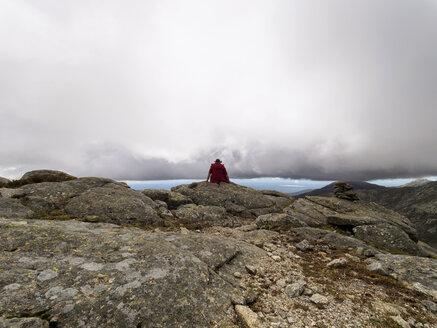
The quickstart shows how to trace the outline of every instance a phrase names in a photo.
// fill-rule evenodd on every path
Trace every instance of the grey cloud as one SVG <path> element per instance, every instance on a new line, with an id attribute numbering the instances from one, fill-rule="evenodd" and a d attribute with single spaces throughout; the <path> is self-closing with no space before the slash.
<path id="1" fill-rule="evenodd" d="M 361 180 L 436 175 L 437 163 L 437 51 L 437 8 L 435 1 L 377 0 L 354 2 L 345 0 L 273 1 L 224 1 L 217 3 L 191 0 L 182 4 L 157 1 L 132 1 L 127 4 L 116 1 L 75 1 L 68 4 L 53 0 L 29 1 L 0 1 L 0 175 L 16 177 L 28 169 L 43 168 L 63 169 L 77 175 L 96 175 L 127 179 L 204 178 L 210 162 L 219 157 L 224 160 L 233 178 L 267 176 L 334 180 L 339 179 Z"/>

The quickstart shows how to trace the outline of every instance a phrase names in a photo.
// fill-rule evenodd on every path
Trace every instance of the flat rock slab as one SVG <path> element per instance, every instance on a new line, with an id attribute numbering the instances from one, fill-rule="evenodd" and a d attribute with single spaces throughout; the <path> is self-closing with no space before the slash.
<path id="1" fill-rule="evenodd" d="M 226 266 L 256 265 L 255 260 L 264 254 L 259 248 L 246 243 L 238 244 L 231 238 L 190 233 L 186 234 L 151 232 L 104 223 L 90 223 L 73 221 L 17 220 L 0 219 L 0 318 L 39 317 L 43 314 L 47 321 L 56 321 L 60 327 L 208 327 L 216 325 L 227 327 L 233 326 L 226 314 L 233 312 L 231 297 L 242 292 L 226 273 Z"/>

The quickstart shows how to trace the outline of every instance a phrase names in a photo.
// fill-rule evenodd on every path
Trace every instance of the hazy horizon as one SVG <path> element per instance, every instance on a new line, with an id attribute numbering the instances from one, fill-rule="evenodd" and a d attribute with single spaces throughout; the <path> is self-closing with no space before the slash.
<path id="1" fill-rule="evenodd" d="M 335 181 L 320 181 L 300 179 L 267 178 L 254 178 L 252 179 L 230 179 L 235 183 L 256 189 L 277 190 L 286 193 L 293 193 L 306 190 L 321 188 Z M 205 180 L 193 179 L 174 179 L 170 180 L 160 180 L 138 181 L 134 181 L 124 180 L 131 188 L 140 190 L 145 189 L 166 189 L 168 190 L 175 186 L 183 184 L 188 184 L 194 182 L 204 181 Z M 382 180 L 366 181 L 367 182 L 376 184 L 387 187 L 397 187 L 412 181 L 416 179 L 386 179 Z M 437 181 L 437 177 L 426 177 L 426 179 L 433 181 Z"/>
<path id="2" fill-rule="evenodd" d="M 103 176 L 120 180 L 166 179 L 203 177 L 216 157 L 223 160 L 233 178 L 275 177 L 320 180 L 369 180 L 437 176 L 437 42 L 437 1 L 373 0 L 354 2 L 345 0 L 199 1 L 172 2 L 153 0 L 114 1 L 0 0 L 0 176 L 15 177 L 33 169 L 54 168 L 79 176 Z"/>

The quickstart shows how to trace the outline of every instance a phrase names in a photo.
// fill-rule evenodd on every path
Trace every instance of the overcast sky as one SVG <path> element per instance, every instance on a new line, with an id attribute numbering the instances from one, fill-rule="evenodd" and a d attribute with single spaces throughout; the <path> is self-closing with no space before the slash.
<path id="1" fill-rule="evenodd" d="M 31 169 L 46 168 L 63 170 L 78 176 L 94 175 L 122 179 L 205 178 L 210 164 L 217 156 L 222 159 L 232 178 L 281 177 L 335 180 L 339 179 L 360 180 L 437 175 L 437 0 L 298 0 L 181 1 L 47 0 L 0 0 L 0 176 L 14 178 Z"/>

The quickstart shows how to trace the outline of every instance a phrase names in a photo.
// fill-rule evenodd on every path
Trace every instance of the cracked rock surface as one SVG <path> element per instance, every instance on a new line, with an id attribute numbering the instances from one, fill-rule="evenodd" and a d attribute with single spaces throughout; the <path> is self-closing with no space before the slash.
<path id="1" fill-rule="evenodd" d="M 136 228 L 126 228 L 104 223 L 90 223 L 74 221 L 14 220 L 0 219 L 0 316 L 5 318 L 40 317 L 42 313 L 48 321 L 57 323 L 59 327 L 206 327 L 216 324 L 232 326 L 228 312 L 233 310 L 231 296 L 242 293 L 238 286 L 238 279 L 230 273 L 244 270 L 245 265 L 257 265 L 265 254 L 263 250 L 255 246 L 220 236 L 195 233 L 163 232 L 144 231 Z"/>

